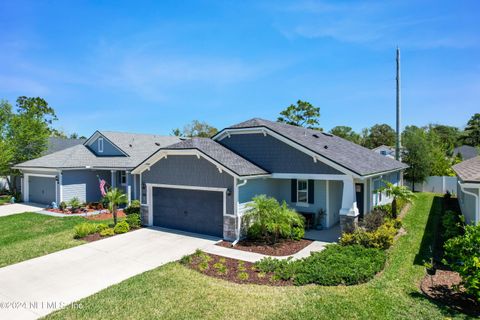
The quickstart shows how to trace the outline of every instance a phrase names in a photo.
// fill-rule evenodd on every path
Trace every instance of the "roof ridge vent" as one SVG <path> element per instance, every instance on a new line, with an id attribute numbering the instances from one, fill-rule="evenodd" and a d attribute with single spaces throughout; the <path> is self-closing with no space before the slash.
<path id="1" fill-rule="evenodd" d="M 333 134 L 328 133 L 326 132 L 322 132 L 322 134 L 326 136 L 333 137 Z"/>

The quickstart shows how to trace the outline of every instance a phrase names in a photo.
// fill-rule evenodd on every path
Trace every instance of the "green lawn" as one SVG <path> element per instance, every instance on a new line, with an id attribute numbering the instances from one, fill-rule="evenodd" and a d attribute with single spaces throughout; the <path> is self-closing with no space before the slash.
<path id="1" fill-rule="evenodd" d="M 11 197 L 9 196 L 0 196 L 0 205 L 5 204 L 3 203 L 7 203 L 9 202 Z"/>
<path id="2" fill-rule="evenodd" d="M 0 267 L 26 260 L 64 249 L 79 245 L 85 242 L 73 239 L 73 227 L 77 224 L 88 220 L 81 217 L 67 217 L 61 218 L 32 213 L 23 213 L 0 218 Z"/>
<path id="3" fill-rule="evenodd" d="M 438 220 L 442 204 L 442 198 L 431 194 L 419 194 L 418 199 L 403 221 L 408 234 L 400 238 L 389 252 L 386 269 L 372 281 L 366 284 L 348 287 L 343 286 L 335 287 L 308 286 L 302 287 L 271 287 L 248 285 L 238 285 L 205 276 L 184 267 L 178 263 L 172 263 L 129 279 L 80 301 L 82 309 L 65 309 L 48 316 L 47 319 L 103 319 L 107 318 L 136 319 L 197 319 L 343 319 L 439 319 L 447 317 L 461 319 L 468 317 L 431 302 L 422 296 L 417 285 L 424 275 L 424 268 L 421 263 L 429 254 L 429 246 L 432 241 L 434 227 Z"/>

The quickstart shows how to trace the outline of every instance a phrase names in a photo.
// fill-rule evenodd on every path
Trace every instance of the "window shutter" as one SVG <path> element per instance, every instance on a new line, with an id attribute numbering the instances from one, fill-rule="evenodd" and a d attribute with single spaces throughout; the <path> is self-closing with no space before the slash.
<path id="1" fill-rule="evenodd" d="M 291 182 L 291 202 L 293 203 L 297 202 L 297 181 L 296 179 L 292 179 Z"/>
<path id="2" fill-rule="evenodd" d="M 308 180 L 308 203 L 310 204 L 314 204 L 314 180 Z"/>

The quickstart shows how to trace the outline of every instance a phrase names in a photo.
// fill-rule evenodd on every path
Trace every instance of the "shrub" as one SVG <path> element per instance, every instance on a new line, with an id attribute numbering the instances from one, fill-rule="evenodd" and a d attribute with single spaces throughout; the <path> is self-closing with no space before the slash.
<path id="1" fill-rule="evenodd" d="M 373 278 L 375 274 L 382 270 L 386 260 L 386 256 L 384 252 L 380 250 L 372 248 L 367 248 L 357 245 L 344 247 L 337 245 L 331 245 L 321 252 L 314 253 L 309 257 L 305 258 L 302 262 L 298 264 L 294 280 L 295 284 L 300 285 L 311 283 L 315 283 L 321 285 L 352 285 L 366 282 Z"/>
<path id="2" fill-rule="evenodd" d="M 462 284 L 466 291 L 468 293 L 474 296 L 480 302 L 480 257 L 479 253 L 480 249 L 480 225 L 475 226 L 471 225 L 466 225 L 464 234 L 450 239 L 444 244 L 445 256 L 444 262 L 454 271 L 458 272 L 462 279 Z"/>
<path id="3" fill-rule="evenodd" d="M 447 210 L 442 217 L 443 235 L 445 239 L 449 239 L 457 236 L 461 234 L 462 230 L 461 222 L 460 221 L 459 216 L 456 212 L 448 210 Z"/>
<path id="4" fill-rule="evenodd" d="M 281 205 L 276 199 L 262 195 L 253 198 L 253 203 L 249 205 L 249 209 L 242 219 L 247 232 L 247 238 L 254 239 L 274 243 L 281 239 L 289 239 L 300 240 L 304 235 L 304 218 L 296 212 L 288 207 L 284 201 Z"/>
<path id="5" fill-rule="evenodd" d="M 108 236 L 113 236 L 115 233 L 113 228 L 110 228 L 108 227 L 100 231 L 100 235 L 103 237 Z"/>
<path id="6" fill-rule="evenodd" d="M 384 212 L 385 214 L 385 216 L 391 217 L 392 213 L 392 208 L 391 204 L 386 204 L 382 205 L 379 205 L 375 206 L 373 210 L 379 210 Z"/>
<path id="7" fill-rule="evenodd" d="M 141 209 L 140 201 L 138 200 L 133 200 L 129 206 L 124 209 L 124 213 L 127 215 L 136 214 L 140 214 L 140 207 Z"/>
<path id="8" fill-rule="evenodd" d="M 104 230 L 109 228 L 109 226 L 108 225 L 104 223 L 99 223 L 101 224 L 96 224 L 96 228 L 97 232 L 100 232 Z"/>
<path id="9" fill-rule="evenodd" d="M 240 272 L 237 274 L 237 278 L 242 281 L 245 281 L 249 279 L 249 274 L 246 272 Z"/>
<path id="10" fill-rule="evenodd" d="M 184 265 L 189 265 L 192 261 L 192 255 L 185 255 L 180 259 L 180 263 Z"/>
<path id="11" fill-rule="evenodd" d="M 345 247 L 335 244 L 327 246 L 324 251 L 312 253 L 309 257 L 299 260 L 285 260 L 265 258 L 255 264 L 260 273 L 274 272 L 274 279 L 293 280 L 296 285 L 303 285 L 311 283 L 315 283 L 321 285 L 351 285 L 365 282 L 371 279 L 377 273 L 382 270 L 386 260 L 386 256 L 384 252 L 380 250 L 372 248 L 368 248 L 358 245 L 354 245 Z"/>
<path id="12" fill-rule="evenodd" d="M 122 222 L 117 223 L 114 228 L 114 233 L 116 234 L 120 234 L 128 232 L 130 229 L 130 228 L 129 224 L 125 221 L 120 221 Z"/>
<path id="13" fill-rule="evenodd" d="M 73 197 L 68 203 L 70 206 L 72 210 L 73 211 L 80 208 L 82 204 L 78 198 L 77 197 Z"/>
<path id="14" fill-rule="evenodd" d="M 367 231 L 374 231 L 376 230 L 384 223 L 386 215 L 386 212 L 382 210 L 374 209 L 373 211 L 365 216 L 361 224 Z"/>
<path id="15" fill-rule="evenodd" d="M 374 231 L 368 231 L 363 228 L 358 228 L 352 233 L 344 233 L 340 239 L 340 243 L 342 246 L 357 245 L 361 245 L 367 248 L 387 249 L 393 244 L 394 238 L 397 232 L 397 228 L 395 226 L 399 224 L 395 222 L 397 220 L 388 220 Z"/>
<path id="16" fill-rule="evenodd" d="M 227 274 L 227 268 L 225 264 L 218 262 L 214 264 L 213 267 L 217 272 L 217 273 L 222 275 Z"/>
<path id="17" fill-rule="evenodd" d="M 67 207 L 67 206 L 66 202 L 62 201 L 61 203 L 60 201 L 59 208 L 60 210 L 65 211 Z"/>
<path id="18" fill-rule="evenodd" d="M 140 214 L 131 214 L 126 216 L 126 221 L 131 228 L 139 228 L 141 225 L 141 221 Z"/>
<path id="19" fill-rule="evenodd" d="M 79 239 L 77 238 L 82 238 L 90 234 L 93 234 L 97 232 L 97 226 L 96 224 L 88 223 L 84 222 L 86 223 L 81 223 L 75 226 L 74 229 L 74 238 Z"/>

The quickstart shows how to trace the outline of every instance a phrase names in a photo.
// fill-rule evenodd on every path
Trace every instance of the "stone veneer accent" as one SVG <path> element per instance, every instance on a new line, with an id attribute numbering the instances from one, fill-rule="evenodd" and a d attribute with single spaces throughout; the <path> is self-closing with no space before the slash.
<path id="1" fill-rule="evenodd" d="M 148 206 L 146 205 L 141 205 L 140 212 L 141 217 L 141 221 L 142 225 L 148 225 Z"/>
<path id="2" fill-rule="evenodd" d="M 237 221 L 237 217 L 235 216 L 224 216 L 223 233 L 223 235 L 224 239 L 229 240 L 231 241 L 236 240 L 237 236 L 237 225 L 236 227 Z"/>
<path id="3" fill-rule="evenodd" d="M 341 231 L 342 233 L 346 231 L 347 230 L 351 230 L 358 225 L 358 216 L 340 215 L 340 223 Z"/>

